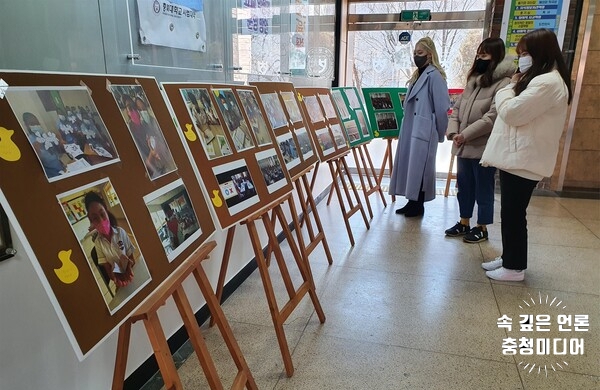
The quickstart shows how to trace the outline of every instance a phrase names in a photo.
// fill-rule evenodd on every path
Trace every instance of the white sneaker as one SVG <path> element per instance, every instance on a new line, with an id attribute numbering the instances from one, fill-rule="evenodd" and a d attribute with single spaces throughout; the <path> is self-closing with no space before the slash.
<path id="1" fill-rule="evenodd" d="M 501 266 L 500 268 L 486 272 L 486 276 L 492 279 L 502 281 L 524 281 L 524 270 L 513 270 L 507 269 Z"/>
<path id="2" fill-rule="evenodd" d="M 499 268 L 503 266 L 503 261 L 501 256 L 499 256 L 494 259 L 490 261 L 482 263 L 481 267 L 487 271 L 491 271 Z"/>

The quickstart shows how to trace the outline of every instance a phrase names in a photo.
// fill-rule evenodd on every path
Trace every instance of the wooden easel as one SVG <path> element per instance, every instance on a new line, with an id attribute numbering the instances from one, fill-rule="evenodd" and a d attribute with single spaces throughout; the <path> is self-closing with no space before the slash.
<path id="1" fill-rule="evenodd" d="M 452 179 L 457 179 L 457 175 L 452 172 L 455 158 L 455 154 L 451 154 L 450 165 L 449 163 L 449 168 L 446 180 L 446 184 L 444 193 L 444 197 L 448 197 L 450 185 Z"/>
<path id="2" fill-rule="evenodd" d="M 370 195 L 379 193 L 384 206 L 387 207 L 387 203 L 384 196 L 380 185 L 377 180 L 377 175 L 366 144 L 361 144 L 351 148 L 356 165 L 357 172 L 360 180 L 364 197 L 371 220 L 373 218 L 373 214 L 369 198 Z M 329 196 L 327 201 L 327 205 L 330 204 L 333 194 L 334 189 L 333 186 L 330 190 Z M 336 178 L 338 173 L 336 169 Z"/>
<path id="3" fill-rule="evenodd" d="M 131 325 L 139 320 L 143 321 L 155 354 L 165 385 L 166 389 L 182 389 L 182 385 L 157 313 L 158 309 L 165 304 L 167 299 L 172 296 L 182 317 L 183 322 L 211 389 L 224 389 L 203 337 L 191 306 L 182 285 L 183 281 L 193 273 L 212 315 L 216 322 L 238 370 L 231 389 L 257 389 L 257 386 L 220 306 L 201 264 L 217 244 L 211 241 L 202 246 L 180 265 L 178 269 L 155 291 L 148 298 L 120 327 L 117 348 L 117 352 L 112 386 L 112 390 L 122 390 L 125 376 L 131 330 Z"/>
<path id="4" fill-rule="evenodd" d="M 360 210 L 366 227 L 370 230 L 370 225 L 366 216 L 362 203 L 355 185 L 350 174 L 345 158 L 349 152 L 346 152 L 327 161 L 333 181 L 333 187 L 337 195 L 350 241 L 353 247 L 355 243 L 349 222 L 349 218 Z M 340 181 L 344 190 L 345 198 L 349 205 L 349 209 L 347 212 L 343 196 L 338 181 L 338 174 L 340 177 Z M 355 206 L 350 193 L 346 179 L 348 179 L 356 200 L 356 204 Z M 313 190 L 318 166 L 317 162 L 311 183 L 311 191 Z"/>
<path id="5" fill-rule="evenodd" d="M 391 178 L 393 167 L 393 162 L 392 141 L 399 138 L 395 137 L 384 137 L 383 139 L 387 141 L 387 145 L 379 175 L 377 183 L 381 186 L 381 182 L 385 172 L 386 164 L 388 164 L 389 174 Z M 396 198 L 395 194 L 390 196 L 392 196 L 392 202 L 395 202 Z"/>
<path id="6" fill-rule="evenodd" d="M 308 293 L 321 323 L 325 323 L 325 316 L 316 293 L 310 264 L 297 247 L 281 206 L 287 202 L 292 216 L 294 227 L 298 233 L 297 237 L 300 248 L 305 248 L 292 193 L 289 194 L 239 223 L 247 227 L 262 281 L 282 356 L 287 376 L 291 377 L 295 372 L 283 326 L 286 320 L 301 301 L 304 296 Z M 265 258 L 255 222 L 261 218 L 266 231 L 290 300 L 280 310 L 274 293 L 269 271 L 269 267 Z M 299 269 L 303 282 L 297 290 L 294 286 L 278 242 L 274 224 L 269 217 L 269 211 L 273 214 L 282 226 L 286 238 L 292 251 L 294 259 Z M 234 238 L 236 225 L 228 229 L 227 238 L 216 291 L 216 297 L 220 302 L 223 292 L 224 284 Z"/>

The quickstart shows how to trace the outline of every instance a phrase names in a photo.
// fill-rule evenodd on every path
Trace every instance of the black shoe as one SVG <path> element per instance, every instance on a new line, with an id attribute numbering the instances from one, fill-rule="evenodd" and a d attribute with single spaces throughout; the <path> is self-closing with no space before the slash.
<path id="1" fill-rule="evenodd" d="M 457 222 L 454 226 L 444 231 L 446 236 L 454 237 L 467 234 L 471 230 L 469 225 L 464 225 L 459 222 Z"/>
<path id="2" fill-rule="evenodd" d="M 405 218 L 406 217 L 416 217 L 423 216 L 424 214 L 424 207 L 422 204 L 416 203 L 415 206 L 410 209 L 404 213 Z"/>
<path id="3" fill-rule="evenodd" d="M 463 241 L 469 243 L 478 243 L 483 241 L 488 240 L 488 234 L 487 230 L 482 230 L 480 226 L 476 226 L 468 233 L 463 237 Z"/>
<path id="4" fill-rule="evenodd" d="M 404 214 L 408 211 L 412 209 L 417 202 L 415 201 L 409 200 L 405 206 L 396 210 L 395 213 L 398 214 Z"/>

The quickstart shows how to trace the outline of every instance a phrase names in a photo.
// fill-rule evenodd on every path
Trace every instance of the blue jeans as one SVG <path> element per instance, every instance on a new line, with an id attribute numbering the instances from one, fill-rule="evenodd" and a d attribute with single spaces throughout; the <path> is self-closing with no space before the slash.
<path id="1" fill-rule="evenodd" d="M 470 219 L 473 215 L 473 210 L 476 201 L 478 206 L 477 224 L 482 225 L 488 225 L 493 223 L 494 203 L 495 174 L 496 168 L 492 167 L 484 167 L 479 164 L 480 159 L 470 159 L 457 157 L 457 177 L 458 191 L 457 195 L 461 218 Z"/>

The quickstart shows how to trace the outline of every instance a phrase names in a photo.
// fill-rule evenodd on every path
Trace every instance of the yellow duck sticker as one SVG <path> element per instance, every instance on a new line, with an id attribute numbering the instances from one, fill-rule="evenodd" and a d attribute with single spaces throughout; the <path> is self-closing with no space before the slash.
<path id="1" fill-rule="evenodd" d="M 301 94 L 299 93 L 301 92 L 297 92 L 297 97 L 300 102 L 304 101 L 303 100 L 303 98 Z"/>
<path id="2" fill-rule="evenodd" d="M 192 124 L 186 124 L 185 126 L 187 130 L 185 131 L 184 132 L 185 135 L 187 139 L 191 142 L 192 142 L 196 141 L 197 137 L 196 133 L 193 131 L 193 127 Z"/>
<path id="3" fill-rule="evenodd" d="M 217 190 L 213 190 L 212 193 L 213 193 L 213 197 L 211 199 L 214 206 L 218 208 L 222 206 L 223 204 L 223 202 L 221 198 L 220 197 L 220 192 Z"/>
<path id="4" fill-rule="evenodd" d="M 62 264 L 60 268 L 54 270 L 55 274 L 56 274 L 60 281 L 66 284 L 70 284 L 76 281 L 79 275 L 79 271 L 76 265 L 72 262 L 70 258 L 72 253 L 72 249 L 67 251 L 61 251 L 58 253 L 58 257 Z"/>
<path id="5" fill-rule="evenodd" d="M 17 161 L 21 158 L 21 154 L 20 150 L 17 145 L 13 142 L 11 138 L 14 133 L 14 130 L 9 130 L 3 127 L 0 127 L 0 158 L 12 162 Z"/>
<path id="6" fill-rule="evenodd" d="M 378 131 L 374 131 L 374 135 L 375 137 L 379 137 L 380 133 Z"/>

